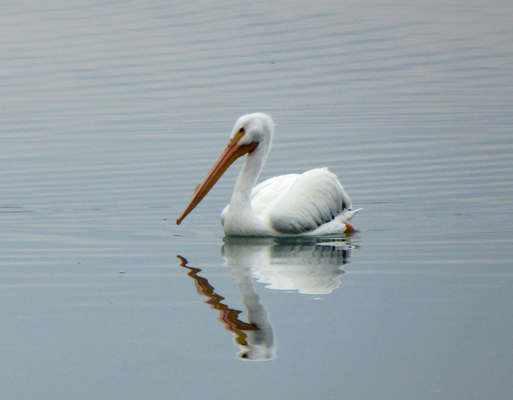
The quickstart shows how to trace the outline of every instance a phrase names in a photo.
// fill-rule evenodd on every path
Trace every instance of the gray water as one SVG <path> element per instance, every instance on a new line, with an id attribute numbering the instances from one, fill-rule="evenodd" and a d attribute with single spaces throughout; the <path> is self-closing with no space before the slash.
<path id="1" fill-rule="evenodd" d="M 26 1 L 3 1 L 0 24 L 0 392 L 5 399 L 505 399 L 513 397 L 513 245 L 513 8 L 509 1 L 425 2 L 248 2 Z M 224 240 L 218 214 L 228 202 L 242 162 L 237 162 L 179 228 L 174 222 L 189 201 L 192 192 L 226 144 L 233 124 L 240 115 L 257 111 L 271 113 L 277 125 L 276 139 L 262 178 L 325 166 L 338 175 L 355 206 L 364 208 L 353 220 L 356 235 L 324 241 Z"/>

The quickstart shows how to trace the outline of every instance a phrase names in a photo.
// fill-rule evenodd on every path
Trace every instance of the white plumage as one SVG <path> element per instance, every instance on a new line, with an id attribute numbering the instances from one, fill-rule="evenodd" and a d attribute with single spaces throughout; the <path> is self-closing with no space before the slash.
<path id="1" fill-rule="evenodd" d="M 350 199 L 335 175 L 326 168 L 314 169 L 301 174 L 292 174 L 275 177 L 254 186 L 264 165 L 271 146 L 274 132 L 273 120 L 265 114 L 257 113 L 243 116 L 235 124 L 228 145 L 205 178 L 197 187 L 189 205 L 177 222 L 178 225 L 194 208 L 208 192 L 226 170 L 238 158 L 247 153 L 246 161 L 237 180 L 231 202 L 220 215 L 226 236 L 295 236 L 302 235 L 315 236 L 341 234 L 355 230 L 347 223 L 358 210 L 351 211 L 352 205 Z"/>

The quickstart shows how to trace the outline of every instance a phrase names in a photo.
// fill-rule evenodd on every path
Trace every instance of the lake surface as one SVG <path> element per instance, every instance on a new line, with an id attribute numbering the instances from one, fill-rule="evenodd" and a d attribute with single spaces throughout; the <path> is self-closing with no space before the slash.
<path id="1" fill-rule="evenodd" d="M 513 8 L 509 1 L 425 2 L 242 2 L 26 1 L 3 1 L 0 23 L 0 393 L 8 399 L 503 399 L 513 397 L 513 149 Z M 175 224 L 195 188 L 226 144 L 236 118 L 255 111 L 270 113 L 277 124 L 276 140 L 261 179 L 326 166 L 339 177 L 355 206 L 364 208 L 353 220 L 356 235 L 327 240 L 224 239 L 218 214 L 229 201 L 242 161 L 237 162 L 179 228 Z"/>

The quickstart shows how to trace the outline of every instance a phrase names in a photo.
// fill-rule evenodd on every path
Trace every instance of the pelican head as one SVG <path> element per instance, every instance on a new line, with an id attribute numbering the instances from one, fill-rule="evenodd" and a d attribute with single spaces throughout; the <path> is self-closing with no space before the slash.
<path id="1" fill-rule="evenodd" d="M 272 138 L 272 134 L 274 130 L 274 122 L 268 115 L 261 113 L 254 113 L 252 114 L 244 115 L 237 120 L 230 136 L 230 140 L 236 141 L 241 145 L 249 145 L 252 143 L 257 143 L 266 142 L 268 150 L 270 146 Z"/>
<path id="2" fill-rule="evenodd" d="M 238 119 L 233 128 L 228 144 L 204 179 L 196 188 L 189 204 L 183 213 L 176 221 L 177 225 L 196 207 L 211 189 L 233 162 L 244 155 L 254 153 L 260 164 L 263 165 L 270 149 L 274 130 L 274 124 L 272 120 L 268 115 L 261 113 L 255 113 L 242 116 Z"/>

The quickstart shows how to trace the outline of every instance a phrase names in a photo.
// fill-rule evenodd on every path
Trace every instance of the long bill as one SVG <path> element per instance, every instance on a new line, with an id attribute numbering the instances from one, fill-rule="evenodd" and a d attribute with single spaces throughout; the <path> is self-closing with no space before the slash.
<path id="1" fill-rule="evenodd" d="M 236 141 L 230 140 L 230 141 L 225 149 L 214 164 L 204 179 L 196 188 L 189 204 L 181 216 L 175 221 L 178 226 L 182 221 L 201 201 L 207 194 L 224 173 L 235 160 L 244 155 L 253 151 L 257 147 L 258 143 L 255 142 L 248 145 L 239 145 Z"/>

